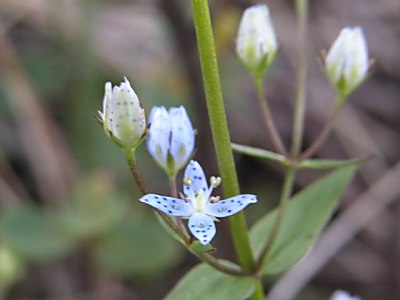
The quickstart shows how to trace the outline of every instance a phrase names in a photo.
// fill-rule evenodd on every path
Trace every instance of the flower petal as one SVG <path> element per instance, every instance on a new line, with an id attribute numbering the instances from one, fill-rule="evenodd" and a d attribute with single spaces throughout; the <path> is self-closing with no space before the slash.
<path id="1" fill-rule="evenodd" d="M 205 213 L 211 216 L 218 217 L 224 217 L 232 215 L 236 213 L 245 208 L 248 204 L 257 202 L 256 196 L 251 194 L 243 194 L 234 197 L 222 200 L 216 203 L 212 203 L 208 202 L 205 208 Z"/>
<path id="2" fill-rule="evenodd" d="M 212 218 L 202 213 L 194 213 L 189 219 L 188 225 L 191 232 L 200 242 L 200 243 L 204 245 L 208 244 L 212 240 L 216 233 L 216 230 L 214 222 Z"/>
<path id="3" fill-rule="evenodd" d="M 169 115 L 171 123 L 171 144 L 170 151 L 174 159 L 175 165 L 175 169 L 179 170 L 185 165 L 192 154 L 194 147 L 195 140 L 194 131 L 192 125 L 185 109 L 182 105 L 179 108 L 173 107 L 169 109 Z"/>
<path id="4" fill-rule="evenodd" d="M 187 178 L 191 180 L 191 184 L 189 185 L 184 185 L 184 193 L 191 199 L 193 199 L 195 194 L 197 194 L 201 191 L 205 194 L 208 189 L 207 182 L 202 168 L 198 162 L 194 160 L 191 160 L 185 170 L 184 178 Z"/>
<path id="5" fill-rule="evenodd" d="M 174 216 L 185 217 L 191 216 L 193 213 L 193 208 L 191 204 L 186 202 L 181 199 L 163 196 L 158 195 L 154 194 L 147 194 L 138 200 L 162 211 L 167 214 Z"/>
<path id="6" fill-rule="evenodd" d="M 147 138 L 147 148 L 149 152 L 152 156 L 163 168 L 167 168 L 167 156 L 170 143 L 170 136 L 171 126 L 169 116 L 167 110 L 162 106 L 158 107 L 153 107 L 150 114 L 149 119 L 149 134 Z"/>

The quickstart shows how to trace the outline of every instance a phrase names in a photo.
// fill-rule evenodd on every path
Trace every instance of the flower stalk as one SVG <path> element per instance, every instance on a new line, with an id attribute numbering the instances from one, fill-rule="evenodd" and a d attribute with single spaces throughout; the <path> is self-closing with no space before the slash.
<path id="1" fill-rule="evenodd" d="M 230 139 L 223 100 L 220 80 L 216 56 L 216 53 L 209 8 L 207 0 L 192 0 L 192 7 L 197 40 L 204 85 L 206 96 L 207 106 L 210 119 L 210 124 L 218 162 L 218 165 L 223 182 L 222 186 L 225 197 L 230 197 L 239 194 L 239 188 L 232 150 L 230 146 Z M 241 264 L 244 270 L 248 273 L 253 273 L 256 268 L 251 249 L 247 229 L 246 221 L 243 213 L 240 212 L 230 218 L 230 226 L 235 248 Z M 253 295 L 252 299 L 264 299 L 262 284 L 259 280 L 256 289 Z"/>
<path id="2" fill-rule="evenodd" d="M 308 55 L 307 54 L 307 31 L 308 9 L 308 0 L 296 0 L 296 6 L 298 18 L 298 26 L 299 30 L 298 33 L 299 41 L 298 39 L 299 50 L 298 55 L 297 82 L 294 115 L 293 133 L 291 151 L 292 158 L 297 158 L 301 150 L 304 128 L 305 109 L 306 101 L 306 79 Z"/>
<path id="3" fill-rule="evenodd" d="M 287 151 L 278 132 L 276 128 L 275 123 L 272 117 L 270 110 L 265 94 L 264 90 L 262 77 L 257 77 L 259 78 L 254 78 L 256 85 L 259 105 L 260 105 L 263 120 L 268 132 L 275 150 L 280 154 L 286 157 L 287 155 Z"/>

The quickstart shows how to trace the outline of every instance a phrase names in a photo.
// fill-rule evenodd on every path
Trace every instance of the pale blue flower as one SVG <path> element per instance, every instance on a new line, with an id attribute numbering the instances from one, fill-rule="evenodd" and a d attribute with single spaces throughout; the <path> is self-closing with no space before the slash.
<path id="1" fill-rule="evenodd" d="M 203 245 L 207 244 L 212 240 L 216 233 L 216 229 L 214 221 L 221 217 L 226 217 L 234 214 L 245 208 L 248 204 L 257 202 L 256 196 L 251 194 L 244 194 L 222 200 L 217 197 L 211 197 L 212 192 L 221 182 L 221 178 L 211 177 L 210 182 L 210 186 L 208 186 L 203 169 L 197 161 L 192 160 L 185 169 L 184 180 L 184 199 L 169 197 L 153 194 L 147 194 L 138 200 L 158 209 L 167 214 L 178 217 L 189 218 L 188 225 L 191 232 Z"/>
<path id="2" fill-rule="evenodd" d="M 154 107 L 151 112 L 149 118 L 149 130 L 147 140 L 147 147 L 148 151 L 161 167 L 170 175 L 176 175 L 177 172 L 184 167 L 190 158 L 193 152 L 195 143 L 195 133 L 189 118 L 185 109 L 183 106 L 170 108 L 168 112 L 165 107 L 161 106 L 159 107 Z"/>

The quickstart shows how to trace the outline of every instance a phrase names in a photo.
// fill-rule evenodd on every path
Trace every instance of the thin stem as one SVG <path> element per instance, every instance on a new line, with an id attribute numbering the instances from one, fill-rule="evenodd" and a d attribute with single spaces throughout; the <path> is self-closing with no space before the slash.
<path id="1" fill-rule="evenodd" d="M 257 87 L 258 100 L 265 125 L 268 131 L 274 147 L 277 152 L 287 157 L 287 151 L 277 130 L 273 119 L 270 110 L 267 99 L 266 100 L 264 89 L 262 76 L 258 78 L 255 78 L 256 87 Z"/>
<path id="2" fill-rule="evenodd" d="M 175 198 L 178 198 L 178 193 L 176 183 L 176 177 L 174 176 L 169 176 L 169 185 L 170 195 Z"/>
<path id="3" fill-rule="evenodd" d="M 305 108 L 306 100 L 305 96 L 306 86 L 307 60 L 308 62 L 307 51 L 307 31 L 308 9 L 308 0 L 296 0 L 296 6 L 298 18 L 298 46 L 299 48 L 298 57 L 297 80 L 296 95 L 294 113 L 293 136 L 291 150 L 291 155 L 294 159 L 299 155 L 302 144 L 304 126 Z"/>
<path id="4" fill-rule="evenodd" d="M 136 183 L 142 194 L 147 194 L 148 192 L 143 180 L 141 176 L 137 165 L 136 160 L 134 149 L 130 149 L 125 151 L 125 156 L 127 160 L 131 173 Z"/>
<path id="5" fill-rule="evenodd" d="M 240 268 L 236 268 L 223 264 L 219 263 L 221 262 L 213 256 L 209 254 L 204 253 L 200 254 L 201 253 L 192 252 L 193 254 L 203 261 L 209 264 L 209 265 L 222 272 L 230 275 L 243 277 L 248 275 Z"/>
<path id="6" fill-rule="evenodd" d="M 222 188 L 226 197 L 231 197 L 239 194 L 239 188 L 232 150 L 230 146 L 230 138 L 224 105 L 218 68 L 216 54 L 209 9 L 207 0 L 192 0 L 193 13 L 201 65 L 204 85 L 210 122 L 218 163 L 219 170 L 222 178 Z M 239 259 L 242 266 L 247 273 L 254 273 L 255 266 L 250 246 L 246 223 L 244 215 L 241 211 L 230 218 L 230 227 L 235 248 Z"/>
<path id="7" fill-rule="evenodd" d="M 277 237 L 284 215 L 286 208 L 287 202 L 289 198 L 293 188 L 295 179 L 296 169 L 291 167 L 289 167 L 286 172 L 283 187 L 281 192 L 279 204 L 277 214 L 275 218 L 274 223 L 267 241 L 259 256 L 257 264 L 261 269 L 267 262 L 268 256 L 270 252 Z"/>
<path id="8" fill-rule="evenodd" d="M 147 194 L 148 192 L 143 180 L 140 175 L 138 167 L 136 161 L 134 150 L 130 149 L 125 151 L 125 155 L 132 175 L 134 179 L 142 194 Z M 154 208 L 155 213 L 159 215 L 182 240 L 187 245 L 191 242 L 187 234 L 179 228 L 179 226 L 169 216 L 162 212 Z"/>
<path id="9" fill-rule="evenodd" d="M 178 193 L 176 183 L 176 175 L 171 175 L 167 178 L 169 179 L 169 183 L 170 195 L 175 198 L 178 198 Z M 189 238 L 189 235 L 183 222 L 181 218 L 177 217 L 174 218 L 178 226 L 183 233 Z"/>
<path id="10" fill-rule="evenodd" d="M 318 136 L 310 147 L 301 155 L 300 160 L 301 161 L 305 159 L 309 158 L 315 154 L 320 148 L 324 143 L 331 132 L 333 128 L 333 126 L 338 116 L 341 111 L 343 106 L 340 102 L 336 107 L 334 113 L 333 113 L 325 124 L 323 128 Z"/>

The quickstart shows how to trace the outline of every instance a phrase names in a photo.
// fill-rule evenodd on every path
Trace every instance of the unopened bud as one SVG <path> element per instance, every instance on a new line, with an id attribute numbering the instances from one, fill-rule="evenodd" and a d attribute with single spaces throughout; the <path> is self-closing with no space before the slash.
<path id="1" fill-rule="evenodd" d="M 358 27 L 351 28 L 347 27 L 342 29 L 339 35 L 331 47 L 325 59 L 325 68 L 329 79 L 332 84 L 337 90 L 342 101 L 355 89 L 361 84 L 366 77 L 369 65 L 368 58 L 368 50 L 365 38 L 362 29 Z"/>
<path id="2" fill-rule="evenodd" d="M 125 77 L 125 81 L 118 86 L 112 87 L 111 83 L 107 82 L 105 85 L 105 93 L 103 101 L 103 112 L 99 112 L 99 116 L 106 134 L 121 148 L 128 149 L 136 147 L 144 136 L 146 128 L 146 124 L 145 115 L 138 98 L 127 79 Z"/>
<path id="3" fill-rule="evenodd" d="M 195 134 L 190 120 L 184 107 L 183 106 L 170 108 L 168 112 L 165 107 L 161 106 L 159 107 L 154 107 L 151 112 L 149 118 L 149 132 L 147 140 L 147 148 L 149 152 L 161 167 L 170 175 L 175 175 L 180 169 L 184 167 L 190 158 L 193 152 L 195 143 Z"/>
<path id="4" fill-rule="evenodd" d="M 277 51 L 278 45 L 272 22 L 270 16 L 268 7 L 264 4 L 260 4 L 249 7 L 244 12 L 239 27 L 236 45 L 236 51 L 240 59 L 253 75 L 259 77 L 265 73 L 273 61 Z"/>

